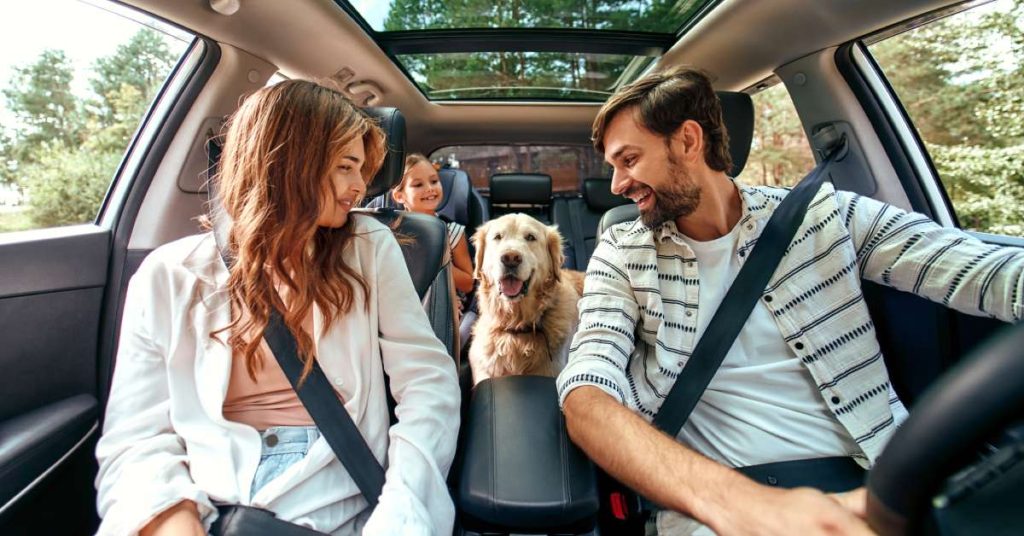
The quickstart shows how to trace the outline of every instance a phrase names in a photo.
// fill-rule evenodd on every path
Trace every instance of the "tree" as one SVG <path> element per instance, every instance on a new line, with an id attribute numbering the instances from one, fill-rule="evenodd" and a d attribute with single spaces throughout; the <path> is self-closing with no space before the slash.
<path id="1" fill-rule="evenodd" d="M 79 148 L 57 146 L 43 149 L 38 161 L 25 167 L 23 181 L 29 197 L 29 216 L 36 227 L 49 227 L 92 222 L 96 216 L 110 182 L 110 178 L 121 158 L 120 153 L 106 152 L 97 153 Z"/>
<path id="2" fill-rule="evenodd" d="M 31 65 L 16 70 L 15 82 L 4 93 L 19 122 L 11 138 L 0 132 L 0 182 L 15 183 L 24 190 L 29 207 L 28 214 L 34 226 L 45 227 L 88 222 L 94 219 L 114 172 L 141 118 L 173 63 L 174 57 L 159 34 L 147 28 L 136 33 L 129 41 L 117 47 L 111 55 L 98 59 L 93 65 L 96 76 L 89 82 L 99 98 L 85 104 L 71 92 L 72 69 L 64 51 L 47 50 Z"/>
<path id="3" fill-rule="evenodd" d="M 80 141 L 82 122 L 79 102 L 72 92 L 73 68 L 65 53 L 59 50 L 45 50 L 35 62 L 25 67 L 15 67 L 11 87 L 3 90 L 8 109 L 16 116 L 18 125 L 14 130 L 14 140 L 11 152 L 19 162 L 32 162 L 37 149 L 48 144 L 60 144 L 71 147 L 77 146 Z"/>
<path id="4" fill-rule="evenodd" d="M 133 35 L 129 41 L 117 47 L 114 53 L 109 56 L 98 59 L 93 66 L 96 76 L 90 82 L 94 91 L 100 98 L 97 114 L 103 126 L 109 126 L 118 120 L 116 116 L 125 112 L 125 108 L 134 109 L 138 104 L 125 102 L 126 86 L 133 88 L 138 101 L 147 104 L 152 100 L 160 85 L 173 65 L 176 58 L 169 50 L 160 34 L 148 28 L 143 28 Z M 138 122 L 138 114 L 133 120 Z"/>

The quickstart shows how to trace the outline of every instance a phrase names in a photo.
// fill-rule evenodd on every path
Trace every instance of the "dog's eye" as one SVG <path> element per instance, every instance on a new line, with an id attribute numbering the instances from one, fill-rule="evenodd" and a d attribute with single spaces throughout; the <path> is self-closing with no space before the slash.
<path id="1" fill-rule="evenodd" d="M 496 233 L 493 237 L 493 240 L 498 241 L 502 239 L 502 235 L 500 233 Z"/>
<path id="2" fill-rule="evenodd" d="M 531 242 L 536 241 L 536 237 L 533 233 L 530 233 L 526 234 L 525 239 L 526 241 Z"/>

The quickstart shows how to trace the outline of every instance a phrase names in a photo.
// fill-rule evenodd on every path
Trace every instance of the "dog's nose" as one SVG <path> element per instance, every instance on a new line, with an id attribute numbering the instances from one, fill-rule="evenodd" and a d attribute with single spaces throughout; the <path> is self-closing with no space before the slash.
<path id="1" fill-rule="evenodd" d="M 508 252 L 501 255 L 501 261 L 504 266 L 508 268 L 515 268 L 519 266 L 522 262 L 522 258 L 520 254 L 515 252 Z"/>

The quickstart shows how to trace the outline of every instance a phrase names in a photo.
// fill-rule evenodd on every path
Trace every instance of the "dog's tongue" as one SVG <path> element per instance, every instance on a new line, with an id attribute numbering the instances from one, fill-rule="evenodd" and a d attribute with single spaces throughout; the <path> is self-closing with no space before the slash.
<path id="1" fill-rule="evenodd" d="M 513 277 L 505 277 L 500 280 L 501 292 L 508 297 L 518 296 L 522 289 L 524 282 Z"/>

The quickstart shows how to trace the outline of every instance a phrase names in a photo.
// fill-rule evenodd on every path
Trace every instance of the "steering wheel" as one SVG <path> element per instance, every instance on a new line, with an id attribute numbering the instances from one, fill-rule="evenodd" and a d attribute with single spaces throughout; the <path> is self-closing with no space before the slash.
<path id="1" fill-rule="evenodd" d="M 929 510 L 931 501 L 945 481 L 958 467 L 958 463 L 984 440 L 1020 416 L 1024 405 L 1024 323 L 1006 328 L 980 346 L 942 377 L 920 400 L 909 417 L 895 433 L 868 476 L 867 519 L 872 529 L 884 536 L 918 533 Z"/>

